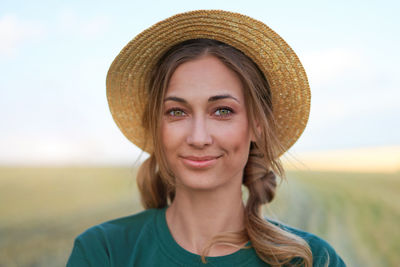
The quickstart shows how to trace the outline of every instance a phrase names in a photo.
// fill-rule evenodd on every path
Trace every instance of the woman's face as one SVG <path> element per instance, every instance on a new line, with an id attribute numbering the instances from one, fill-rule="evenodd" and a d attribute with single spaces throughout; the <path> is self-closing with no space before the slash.
<path id="1" fill-rule="evenodd" d="M 164 101 L 161 135 L 163 148 L 170 168 L 176 177 L 177 188 L 181 187 L 194 190 L 210 190 L 229 185 L 241 187 L 243 170 L 247 162 L 250 144 L 253 137 L 249 127 L 242 85 L 236 74 L 215 57 L 211 56 L 206 56 L 182 64 L 174 72 L 169 83 Z"/>

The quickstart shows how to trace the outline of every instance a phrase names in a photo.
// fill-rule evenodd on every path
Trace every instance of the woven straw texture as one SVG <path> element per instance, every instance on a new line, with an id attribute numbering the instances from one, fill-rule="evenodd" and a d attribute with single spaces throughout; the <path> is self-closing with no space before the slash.
<path id="1" fill-rule="evenodd" d="M 186 40 L 200 38 L 214 39 L 228 44 L 240 50 L 252 59 L 264 73 L 270 85 L 274 115 L 277 122 L 277 135 L 285 151 L 293 145 L 303 132 L 308 120 L 310 108 L 310 90 L 306 74 L 300 61 L 294 52 L 280 36 L 263 23 L 241 14 L 218 10 L 199 10 L 179 14 L 166 19 L 145 30 L 128 43 L 114 60 L 108 72 L 106 82 L 108 103 L 115 122 L 126 137 L 137 146 L 148 152 L 152 151 L 151 142 L 140 123 L 147 97 L 147 90 L 150 72 L 160 58 L 171 46 Z"/>

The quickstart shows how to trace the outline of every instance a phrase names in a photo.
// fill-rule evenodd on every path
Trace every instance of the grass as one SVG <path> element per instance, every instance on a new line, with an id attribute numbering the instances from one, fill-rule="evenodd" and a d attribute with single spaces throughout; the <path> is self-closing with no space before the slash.
<path id="1" fill-rule="evenodd" d="M 135 213 L 141 209 L 135 182 L 135 171 L 128 168 L 0 168 L 0 266 L 64 266 L 71 250 L 74 238 L 80 233 L 89 227 L 107 220 Z M 278 189 L 277 198 L 266 209 L 267 216 L 276 218 L 292 226 L 314 233 L 328 241 L 344 259 L 349 266 L 396 266 L 400 261 L 400 233 L 398 225 L 400 221 L 400 173 L 392 174 L 378 174 L 311 172 L 288 172 L 288 183 L 284 182 Z"/>
<path id="2" fill-rule="evenodd" d="M 23 169 L 8 168 L 0 170 L 0 266 L 64 266 L 71 250 L 74 237 L 90 226 L 117 217 L 127 215 L 140 210 L 140 206 L 137 196 L 134 177 L 135 173 L 127 168 L 33 168 Z"/>
<path id="3" fill-rule="evenodd" d="M 400 261 L 399 251 L 400 247 L 400 233 L 398 225 L 400 221 L 400 173 L 389 174 L 340 173 L 326 172 L 288 172 L 288 179 L 289 183 L 282 186 L 276 200 L 267 210 L 268 214 L 275 214 L 282 221 L 318 235 L 322 237 L 330 243 L 345 260 L 349 266 L 396 266 Z"/>

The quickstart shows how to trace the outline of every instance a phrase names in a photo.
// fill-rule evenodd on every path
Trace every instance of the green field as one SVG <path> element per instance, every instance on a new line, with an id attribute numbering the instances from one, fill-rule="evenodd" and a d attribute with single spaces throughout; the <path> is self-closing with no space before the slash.
<path id="1" fill-rule="evenodd" d="M 89 227 L 104 221 L 136 212 L 141 209 L 135 182 L 135 170 L 130 168 L 0 168 L 0 266 L 64 266 L 72 247 L 74 237 Z M 349 266 L 398 266 L 400 262 L 400 174 L 321 173 L 313 172 L 288 172 L 287 182 L 283 182 L 279 188 L 277 197 L 273 204 L 265 209 L 266 215 L 291 225 L 319 235 L 329 242 L 344 259 Z"/>

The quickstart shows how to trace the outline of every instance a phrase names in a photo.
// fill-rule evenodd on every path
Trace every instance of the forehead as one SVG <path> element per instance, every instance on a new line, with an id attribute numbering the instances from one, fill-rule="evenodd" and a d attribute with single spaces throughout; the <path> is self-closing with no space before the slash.
<path id="1" fill-rule="evenodd" d="M 172 75 L 167 88 L 166 97 L 173 95 L 179 95 L 180 97 L 191 98 L 208 97 L 212 95 L 230 94 L 241 100 L 244 98 L 242 84 L 237 74 L 223 63 L 217 58 L 213 56 L 205 56 L 184 63 L 179 66 Z"/>

